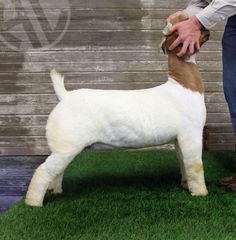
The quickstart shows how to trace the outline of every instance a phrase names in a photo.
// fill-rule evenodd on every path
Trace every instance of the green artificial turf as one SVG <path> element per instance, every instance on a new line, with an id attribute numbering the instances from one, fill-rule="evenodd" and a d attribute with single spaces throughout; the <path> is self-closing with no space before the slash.
<path id="1" fill-rule="evenodd" d="M 24 205 L 23 201 L 11 209 L 0 218 L 0 240 L 36 240 L 40 239 L 47 240 L 127 240 L 194 239 L 218 239 L 223 240 L 236 239 L 236 194 L 224 190 L 216 186 L 217 179 L 232 174 L 236 169 L 236 153 L 229 151 L 210 152 L 204 153 L 203 157 L 205 172 L 209 193 L 208 197 L 193 197 L 186 191 L 181 188 L 179 167 L 174 152 L 160 152 L 89 152 L 79 155 L 66 172 L 63 185 L 65 192 L 61 195 L 55 196 L 48 193 L 45 199 L 45 204 L 43 208 L 32 208 Z"/>

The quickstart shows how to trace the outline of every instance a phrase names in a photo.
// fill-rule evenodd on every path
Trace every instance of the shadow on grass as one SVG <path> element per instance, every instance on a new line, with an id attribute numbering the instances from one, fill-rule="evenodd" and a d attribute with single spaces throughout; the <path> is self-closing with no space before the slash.
<path id="1" fill-rule="evenodd" d="M 163 193 L 168 192 L 172 189 L 178 188 L 182 190 L 180 183 L 180 173 L 174 169 L 170 169 L 170 171 L 163 173 L 159 174 L 155 174 L 151 173 L 130 175 L 126 176 L 122 175 L 113 175 L 105 174 L 97 176 L 84 177 L 83 179 L 78 177 L 70 178 L 65 178 L 63 185 L 63 194 L 57 195 L 47 194 L 45 203 L 48 203 L 52 201 L 69 200 L 74 197 L 84 197 L 91 194 L 96 194 L 101 193 L 103 194 L 128 193 L 144 191 L 152 192 L 154 191 Z"/>
<path id="2" fill-rule="evenodd" d="M 167 188 L 175 184 L 180 181 L 180 174 L 171 172 L 173 173 L 167 172 L 169 173 L 163 173 L 160 175 L 149 174 L 135 175 L 131 175 L 127 176 L 119 175 L 114 176 L 110 175 L 104 175 L 88 177 L 81 179 L 78 178 L 71 181 L 68 179 L 66 179 L 64 184 L 65 188 L 70 188 L 78 192 L 85 192 L 86 194 L 88 188 L 101 188 L 105 189 L 107 187 L 115 188 L 138 187 L 143 187 L 151 189 L 156 188 Z"/>

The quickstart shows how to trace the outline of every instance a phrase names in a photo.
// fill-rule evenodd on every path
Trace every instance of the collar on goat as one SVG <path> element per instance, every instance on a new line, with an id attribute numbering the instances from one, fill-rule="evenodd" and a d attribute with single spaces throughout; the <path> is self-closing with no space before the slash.
<path id="1" fill-rule="evenodd" d="M 161 44 L 161 49 L 162 47 L 163 52 L 168 54 L 168 73 L 170 77 L 174 79 L 186 88 L 196 92 L 202 93 L 204 92 L 204 88 L 201 74 L 197 66 L 194 62 L 189 62 L 189 55 L 187 54 L 186 53 L 184 57 L 180 58 L 176 55 L 182 47 L 181 45 L 172 51 L 169 50 L 170 45 L 176 40 L 178 36 L 178 32 L 174 32 L 174 33 L 164 38 Z M 200 45 L 203 45 L 209 38 L 209 31 L 205 29 L 201 29 Z M 165 30 L 170 27 L 170 26 L 182 21 L 187 20 L 186 16 L 182 15 L 179 16 L 171 20 L 171 22 L 168 27 L 168 24 L 164 30 Z"/>

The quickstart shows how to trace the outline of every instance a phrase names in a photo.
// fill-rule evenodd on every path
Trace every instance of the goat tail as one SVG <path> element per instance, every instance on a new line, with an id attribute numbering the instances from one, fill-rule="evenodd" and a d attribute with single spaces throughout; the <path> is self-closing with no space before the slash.
<path id="1" fill-rule="evenodd" d="M 54 69 L 52 71 L 51 69 L 50 75 L 53 83 L 54 89 L 56 93 L 59 100 L 62 100 L 68 93 L 66 89 L 65 90 L 64 81 L 64 76 L 63 76 Z"/>

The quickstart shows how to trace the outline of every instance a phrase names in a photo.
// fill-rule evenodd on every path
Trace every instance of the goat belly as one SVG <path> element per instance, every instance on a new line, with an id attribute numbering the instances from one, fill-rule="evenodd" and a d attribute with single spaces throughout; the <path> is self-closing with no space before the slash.
<path id="1" fill-rule="evenodd" d="M 174 126 L 165 126 L 159 127 L 149 125 L 149 126 L 140 124 L 137 126 L 133 125 L 133 126 L 122 125 L 111 128 L 108 130 L 102 131 L 103 133 L 101 139 L 92 145 L 92 148 L 97 149 L 103 149 L 124 148 L 137 148 L 150 147 L 160 145 L 171 142 L 177 138 L 177 132 Z"/>

